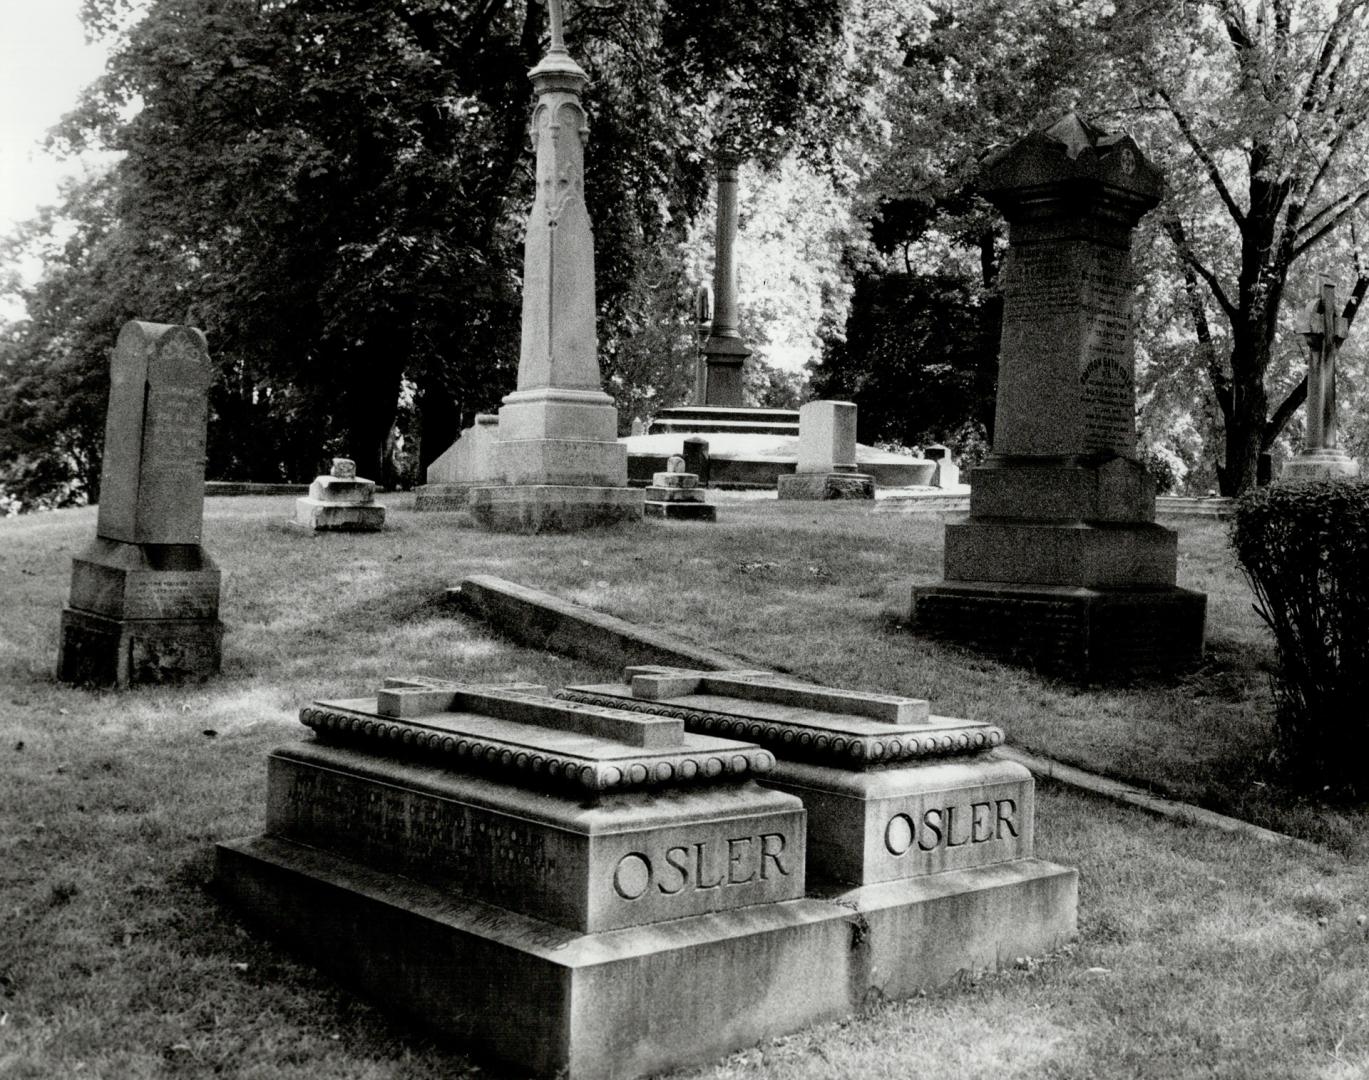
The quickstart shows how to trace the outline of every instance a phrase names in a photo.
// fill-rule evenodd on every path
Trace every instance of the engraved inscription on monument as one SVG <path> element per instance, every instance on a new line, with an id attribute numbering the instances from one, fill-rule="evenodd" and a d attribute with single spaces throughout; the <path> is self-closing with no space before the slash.
<path id="1" fill-rule="evenodd" d="M 1092 265 L 1083 272 L 1082 306 L 1086 319 L 1080 374 L 1080 394 L 1084 420 L 1083 445 L 1084 452 L 1112 451 L 1130 456 L 1135 449 L 1134 378 L 1130 331 L 1130 314 L 1132 279 L 1127 253 L 1100 247 L 1091 252 Z"/>

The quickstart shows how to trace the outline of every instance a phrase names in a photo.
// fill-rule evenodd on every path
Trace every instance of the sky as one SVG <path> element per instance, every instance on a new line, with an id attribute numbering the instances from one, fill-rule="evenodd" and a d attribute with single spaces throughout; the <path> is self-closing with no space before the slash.
<path id="1" fill-rule="evenodd" d="M 74 106 L 81 89 L 102 73 L 105 57 L 104 47 L 86 45 L 78 14 L 82 0 L 0 0 L 0 234 L 8 233 L 13 224 L 33 216 L 38 206 L 56 202 L 58 178 L 80 169 L 78 165 L 59 162 L 41 148 L 47 130 Z"/>

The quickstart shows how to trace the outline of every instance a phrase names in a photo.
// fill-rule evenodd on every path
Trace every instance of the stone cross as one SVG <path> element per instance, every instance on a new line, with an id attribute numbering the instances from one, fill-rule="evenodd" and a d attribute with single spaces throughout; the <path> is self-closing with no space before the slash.
<path id="1" fill-rule="evenodd" d="M 1297 328 L 1309 346 L 1309 366 L 1307 380 L 1305 449 L 1285 464 L 1280 479 L 1290 481 L 1331 479 L 1358 475 L 1359 465 L 1337 446 L 1336 393 L 1336 362 L 1339 349 L 1348 332 L 1348 320 L 1339 315 L 1334 283 L 1322 284 L 1319 297 L 1300 313 Z"/>

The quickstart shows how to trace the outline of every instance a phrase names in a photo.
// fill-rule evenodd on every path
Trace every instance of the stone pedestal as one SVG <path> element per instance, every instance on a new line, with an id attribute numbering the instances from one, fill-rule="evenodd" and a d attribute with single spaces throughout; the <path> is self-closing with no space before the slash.
<path id="1" fill-rule="evenodd" d="M 856 471 L 856 431 L 857 407 L 849 402 L 819 401 L 806 403 L 800 410 L 800 428 L 796 472 L 792 475 L 782 475 L 777 478 L 777 494 L 781 500 L 874 499 L 874 477 Z"/>
<path id="2" fill-rule="evenodd" d="M 1027 769 L 989 754 L 1003 739 L 1002 731 L 988 723 L 933 716 L 925 700 L 839 690 L 794 683 L 760 672 L 709 672 L 645 666 L 627 668 L 624 682 L 570 687 L 560 693 L 566 699 L 680 718 L 688 731 L 752 739 L 776 753 L 776 766 L 762 783 L 801 798 L 808 813 L 809 895 L 826 897 L 859 911 L 867 919 L 870 963 L 883 974 L 883 991 L 893 997 L 936 985 L 960 968 L 973 970 L 988 943 L 998 957 L 1037 954 L 1057 947 L 1075 931 L 1077 901 L 1077 872 L 1034 859 L 1034 783 Z M 925 932 L 936 925 L 936 961 L 929 961 Z M 936 895 L 943 906 L 929 925 L 928 897 Z M 987 913 L 976 908 L 991 895 L 989 922 L 975 922 Z"/>
<path id="3" fill-rule="evenodd" d="M 113 355 L 97 535 L 90 547 L 73 560 L 70 600 L 62 614 L 57 675 L 63 681 L 117 686 L 203 678 L 218 672 L 221 666 L 222 626 L 219 620 L 220 572 L 201 546 L 208 386 L 211 374 L 204 336 L 194 328 L 131 321 L 122 328 Z"/>
<path id="4" fill-rule="evenodd" d="M 670 520 L 696 520 L 712 522 L 716 521 L 716 508 L 704 501 L 703 491 L 698 486 L 698 475 L 680 470 L 654 473 L 652 485 L 645 489 L 644 513 L 646 517 L 655 517 Z M 679 457 L 671 460 L 683 462 Z"/>
<path id="5" fill-rule="evenodd" d="M 751 352 L 741 338 L 739 328 L 737 267 L 735 245 L 739 222 L 738 207 L 738 157 L 722 151 L 717 157 L 715 255 L 713 292 L 714 304 L 709 335 L 702 347 L 706 366 L 705 389 L 702 405 L 729 408 L 741 408 L 744 404 L 743 364 Z"/>
<path id="6" fill-rule="evenodd" d="M 334 459 L 331 474 L 318 477 L 311 485 L 309 495 L 296 500 L 296 512 L 294 523 L 316 531 L 380 531 L 385 525 L 385 506 L 374 502 L 375 482 L 355 476 L 355 464 L 350 459 Z"/>
<path id="7" fill-rule="evenodd" d="M 1359 464 L 1344 451 L 1337 448 L 1322 448 L 1313 450 L 1305 450 L 1286 462 L 1280 476 L 1282 482 L 1301 482 L 1358 477 L 1360 473 Z"/>
<path id="8" fill-rule="evenodd" d="M 431 463 L 426 471 L 426 483 L 416 492 L 415 511 L 461 510 L 465 508 L 471 488 L 498 482 L 495 447 L 498 437 L 498 416 L 494 414 L 477 414 L 473 425 L 463 430 L 451 447 Z"/>
<path id="9" fill-rule="evenodd" d="M 1159 200 L 1163 179 L 1129 137 L 1102 133 L 1071 115 L 1045 131 L 1035 133 L 986 164 L 980 187 L 1010 221 L 994 452 L 972 475 L 970 518 L 946 526 L 944 582 L 913 590 L 913 623 L 919 628 L 1076 678 L 1162 672 L 1193 665 L 1201 657 L 1205 603 L 1203 595 L 1176 588 L 1177 534 L 1154 523 L 1155 489 L 1136 457 L 1134 371 L 1130 318 L 1132 275 L 1129 252 L 1133 226 Z"/>

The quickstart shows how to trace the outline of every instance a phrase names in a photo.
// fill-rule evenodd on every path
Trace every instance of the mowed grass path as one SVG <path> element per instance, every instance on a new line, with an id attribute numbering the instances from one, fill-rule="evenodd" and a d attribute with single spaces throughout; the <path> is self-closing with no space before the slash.
<path id="1" fill-rule="evenodd" d="M 441 603 L 443 590 L 471 573 L 499 573 L 812 679 L 929 696 L 938 712 L 996 719 L 1020 745 L 1334 842 L 1340 853 L 1317 854 L 1156 820 L 1138 812 L 1044 785 L 1038 811 L 1038 853 L 1081 869 L 1080 938 L 1074 947 L 904 1003 L 874 1003 L 864 1017 L 792 1036 L 681 1075 L 696 1077 L 1362 1077 L 1369 1067 L 1369 883 L 1362 861 L 1359 811 L 1287 805 L 1260 764 L 1268 751 L 1268 645 L 1216 524 L 1181 529 L 1181 583 L 1209 592 L 1211 657 L 1204 670 L 1178 684 L 1083 692 L 915 638 L 895 626 L 910 584 L 938 578 L 940 520 L 842 505 L 725 502 L 719 526 L 649 524 L 576 537 L 519 538 L 477 532 L 459 515 L 413 515 L 409 497 L 390 496 L 392 529 L 377 536 L 310 536 L 285 527 L 289 499 L 210 500 L 204 542 L 224 570 L 225 673 L 209 684 L 117 694 L 60 687 L 51 676 L 71 559 L 94 534 L 91 508 L 0 522 L 0 1078 L 169 1076 L 411 1078 L 475 1075 L 458 1044 L 431 1042 L 400 1020 L 376 1012 L 245 930 L 207 891 L 213 842 L 261 828 L 267 751 L 305 735 L 295 716 L 308 699 L 366 694 L 386 675 L 413 673 L 559 684 L 606 674 L 497 640 Z"/>

